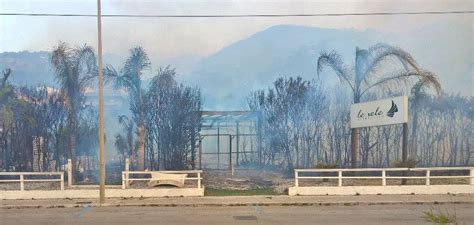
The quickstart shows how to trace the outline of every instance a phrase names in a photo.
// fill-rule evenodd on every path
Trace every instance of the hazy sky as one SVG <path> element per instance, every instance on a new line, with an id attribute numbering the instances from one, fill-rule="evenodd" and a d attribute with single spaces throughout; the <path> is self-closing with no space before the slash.
<path id="1" fill-rule="evenodd" d="M 361 30 L 371 29 L 377 31 L 383 38 L 377 41 L 393 43 L 410 51 L 416 46 L 421 46 L 427 43 L 423 39 L 432 40 L 437 46 L 423 48 L 423 54 L 412 52 L 415 56 L 423 55 L 417 59 L 423 65 L 428 65 L 437 72 L 449 91 L 458 92 L 469 95 L 474 95 L 474 89 L 464 88 L 459 89 L 460 84 L 474 84 L 474 36 L 474 14 L 452 14 L 444 15 L 356 16 L 324 17 L 244 18 L 103 18 L 104 54 L 110 53 L 119 56 L 119 62 L 123 61 L 129 48 L 139 45 L 146 49 L 152 62 L 153 68 L 163 65 L 171 64 L 177 67 L 179 73 L 188 73 L 186 66 L 196 60 L 212 55 L 224 47 L 277 24 L 293 24 L 335 29 L 350 28 Z M 254 1 L 235 0 L 201 1 L 103 0 L 103 14 L 177 15 L 228 14 L 291 14 L 336 13 L 390 12 L 449 11 L 474 11 L 474 0 L 405 0 L 365 1 L 361 0 L 293 1 L 288 0 Z M 0 52 L 28 50 L 32 51 L 51 50 L 60 40 L 76 45 L 89 44 L 96 48 L 97 38 L 96 18 L 72 17 L 34 17 L 0 16 Z M 0 0 L 0 13 L 49 13 L 96 14 L 96 0 Z M 419 31 L 435 27 L 442 27 L 443 33 L 420 37 Z"/>
<path id="2" fill-rule="evenodd" d="M 445 19 L 464 23 L 470 19 L 472 25 L 472 16 L 440 15 L 415 15 L 411 16 L 363 16 L 284 18 L 103 18 L 104 51 L 121 55 L 125 54 L 128 48 L 137 45 L 142 45 L 150 52 L 155 61 L 187 55 L 207 56 L 232 43 L 273 25 L 280 24 L 294 24 L 333 28 L 375 29 L 384 32 L 406 32 Z M 246 1 L 242 0 L 228 1 L 161 1 L 103 0 L 103 14 L 170 14 L 174 15 L 189 14 L 261 14 L 326 13 L 383 12 L 419 11 L 446 11 L 473 10 L 474 0 L 459 1 L 449 0 L 375 1 L 350 0 L 342 1 L 291 1 L 287 0 L 259 1 Z M 96 18 L 33 17 L 0 16 L 1 39 L 0 51 L 39 50 L 50 50 L 60 39 L 77 45 L 85 43 L 96 46 Z M 0 12 L 36 13 L 79 13 L 92 14 L 96 13 L 96 0 L 91 0 L 0 0 Z"/>
<path id="3" fill-rule="evenodd" d="M 151 59 L 154 68 L 177 58 L 184 59 L 202 58 L 208 56 L 233 43 L 272 26 L 280 24 L 293 24 L 335 29 L 350 28 L 361 30 L 372 29 L 377 31 L 382 38 L 376 41 L 393 41 L 399 46 L 410 51 L 422 65 L 430 65 L 429 69 L 439 73 L 443 85 L 450 91 L 473 96 L 474 92 L 474 60 L 473 13 L 460 15 L 411 15 L 389 16 L 364 16 L 281 18 L 103 18 L 104 54 L 109 53 L 125 57 L 129 48 L 139 45 L 146 49 Z M 459 11 L 474 10 L 474 0 L 401 0 L 369 1 L 355 0 L 297 1 L 293 0 L 251 1 L 237 0 L 199 1 L 103 0 L 103 14 L 181 15 L 186 14 L 284 14 L 396 12 L 441 11 Z M 95 48 L 97 41 L 96 18 L 62 17 L 34 17 L 0 16 L 0 52 L 28 50 L 33 51 L 50 50 L 61 40 L 76 45 L 89 44 Z M 0 13 L 43 13 L 96 14 L 96 0 L 0 0 Z M 434 28 L 443 29 L 439 34 L 420 37 L 417 31 Z M 109 143 L 108 153 L 113 152 Z M 425 46 L 435 42 L 437 46 Z M 412 51 L 420 48 L 422 52 Z"/>

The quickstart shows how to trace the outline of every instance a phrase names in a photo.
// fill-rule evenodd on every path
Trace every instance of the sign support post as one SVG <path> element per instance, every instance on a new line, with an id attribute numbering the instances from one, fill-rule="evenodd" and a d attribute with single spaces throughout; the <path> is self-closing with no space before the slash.
<path id="1" fill-rule="evenodd" d="M 403 129 L 402 146 L 402 161 L 404 165 L 408 167 L 407 163 L 408 157 L 408 123 L 403 123 Z"/>
<path id="2" fill-rule="evenodd" d="M 408 151 L 407 153 L 408 147 L 408 124 L 406 121 L 404 124 L 403 122 L 403 126 L 402 149 L 402 164 L 404 167 L 408 167 L 407 161 L 408 157 Z M 402 185 L 406 185 L 407 183 L 407 179 L 402 179 Z M 407 176 L 407 171 L 403 172 L 403 176 Z"/>
<path id="3" fill-rule="evenodd" d="M 351 124 L 352 132 L 360 133 L 360 128 L 366 127 L 390 125 L 397 124 L 403 124 L 402 145 L 402 162 L 404 166 L 407 166 L 408 156 L 408 96 L 401 96 L 388 99 L 354 104 L 351 107 Z M 352 157 L 352 165 L 358 165 L 358 152 L 353 152 Z M 352 135 L 351 142 L 352 146 L 359 146 L 359 140 Z"/>

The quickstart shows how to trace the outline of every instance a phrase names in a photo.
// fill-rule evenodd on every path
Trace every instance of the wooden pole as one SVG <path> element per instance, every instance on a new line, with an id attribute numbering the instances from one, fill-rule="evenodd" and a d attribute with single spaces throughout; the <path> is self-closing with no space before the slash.
<path id="1" fill-rule="evenodd" d="M 102 66 L 103 68 L 102 61 L 102 27 L 101 20 L 101 0 L 97 0 L 97 9 L 98 15 L 97 13 L 98 37 L 98 82 L 99 114 L 99 153 L 100 175 L 99 177 L 100 183 L 99 193 L 100 197 L 100 204 L 105 203 L 105 151 L 104 128 L 104 111 L 103 106 L 104 108 L 103 97 L 103 77 Z"/>
<path id="2" fill-rule="evenodd" d="M 407 163 L 406 165 L 408 158 L 408 123 L 403 123 L 403 132 L 402 149 L 402 161 L 405 166 L 408 167 Z"/>
<path id="3" fill-rule="evenodd" d="M 403 128 L 402 150 L 402 163 L 404 166 L 405 167 L 409 167 L 408 163 L 407 165 L 408 157 L 408 123 L 403 123 Z M 402 179 L 402 185 L 406 185 L 407 183 L 407 179 Z M 407 172 L 403 172 L 403 176 L 405 177 L 409 174 Z"/>

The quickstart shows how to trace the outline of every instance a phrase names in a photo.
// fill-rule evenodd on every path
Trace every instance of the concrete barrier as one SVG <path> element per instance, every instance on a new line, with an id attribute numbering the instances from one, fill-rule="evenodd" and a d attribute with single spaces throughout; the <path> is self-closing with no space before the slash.
<path id="1" fill-rule="evenodd" d="M 474 194 L 474 187 L 470 185 L 435 185 L 431 186 L 415 185 L 403 186 L 399 185 L 393 186 L 353 186 L 331 187 L 289 187 L 289 195 L 294 196 L 331 195 L 408 195 L 412 194 L 421 195 L 452 194 Z"/>
<path id="2" fill-rule="evenodd" d="M 0 191 L 0 199 L 5 200 L 35 199 L 64 199 L 69 198 L 73 199 L 90 198 L 99 198 L 99 189 L 87 189 L 79 190 L 41 190 L 19 191 Z M 189 197 L 204 196 L 204 188 L 159 188 L 155 189 L 106 189 L 106 198 L 129 198 L 152 197 Z"/>

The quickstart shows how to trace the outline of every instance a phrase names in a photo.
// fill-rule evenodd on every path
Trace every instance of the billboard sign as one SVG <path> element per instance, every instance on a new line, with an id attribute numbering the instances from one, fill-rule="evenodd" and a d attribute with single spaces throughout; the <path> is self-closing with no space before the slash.
<path id="1" fill-rule="evenodd" d="M 408 96 L 401 96 L 397 97 L 374 101 L 355 104 L 351 105 L 351 128 L 355 128 L 377 126 L 396 124 L 407 123 L 408 121 Z"/>

